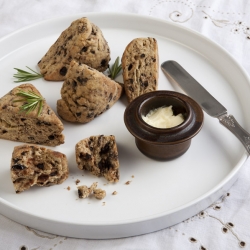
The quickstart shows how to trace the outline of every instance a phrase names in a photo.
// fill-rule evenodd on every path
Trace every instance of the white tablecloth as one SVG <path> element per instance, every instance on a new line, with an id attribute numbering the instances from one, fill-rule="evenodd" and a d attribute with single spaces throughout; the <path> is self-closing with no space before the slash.
<path id="1" fill-rule="evenodd" d="M 224 196 L 201 213 L 179 224 L 163 230 L 145 235 L 113 240 L 94 240 L 76 239 L 57 236 L 38 231 L 12 221 L 0 214 L 0 249 L 20 249 L 24 250 L 39 249 L 134 249 L 161 249 L 200 250 L 204 249 L 213 250 L 250 249 L 250 160 L 248 160 L 242 168 L 238 180 Z M 202 1 L 196 0 L 120 0 L 74 0 L 70 1 L 62 0 L 0 0 L 0 38 L 18 29 L 45 19 L 85 12 L 100 12 L 109 11 L 134 13 L 161 18 L 187 27 L 197 31 L 224 47 L 241 65 L 250 75 L 250 2 L 245 0 L 206 0 Z"/>

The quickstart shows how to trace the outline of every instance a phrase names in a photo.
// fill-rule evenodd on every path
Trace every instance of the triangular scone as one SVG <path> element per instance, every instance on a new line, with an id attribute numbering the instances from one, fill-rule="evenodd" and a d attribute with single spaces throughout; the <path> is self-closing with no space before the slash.
<path id="1" fill-rule="evenodd" d="M 145 93 L 157 90 L 158 86 L 158 76 L 159 66 L 158 51 L 158 47 L 156 39 L 148 37 L 149 38 L 137 38 L 131 41 L 126 47 L 122 57 L 122 64 L 124 85 L 125 93 L 129 102 L 133 100 L 137 97 Z"/>
<path id="2" fill-rule="evenodd" d="M 13 151 L 12 155 L 11 166 L 11 177 L 16 193 L 19 193 L 35 185 L 40 186 L 49 186 L 62 183 L 68 178 L 69 172 L 68 164 L 66 156 L 62 153 L 48 149 L 35 145 L 31 145 L 23 144 L 25 145 L 16 146 Z"/>
<path id="3" fill-rule="evenodd" d="M 75 147 L 76 159 L 77 164 L 79 169 L 90 171 L 90 173 L 94 175 L 99 177 L 103 176 L 110 182 L 119 182 L 119 166 L 118 153 L 117 146 L 115 140 L 115 136 L 112 135 L 108 136 L 98 135 L 100 136 L 92 136 L 81 141 L 77 143 Z"/>
<path id="4" fill-rule="evenodd" d="M 103 35 L 101 30 L 95 25 L 91 23 L 88 19 L 84 17 L 74 21 L 66 30 L 64 30 L 57 40 L 39 62 L 38 65 L 40 69 L 41 74 L 43 74 L 45 80 L 56 81 L 64 80 L 71 60 L 75 60 L 78 62 L 83 63 L 102 72 L 108 68 L 108 64 L 110 60 L 110 50 L 108 44 Z"/>
<path id="5" fill-rule="evenodd" d="M 122 91 L 122 87 L 116 82 L 112 80 L 106 76 L 102 73 L 84 64 L 79 64 L 72 60 L 67 74 L 67 78 L 64 82 L 61 91 L 61 97 L 63 98 L 57 101 L 57 111 L 60 116 L 65 120 L 71 122 L 87 123 L 107 110 L 120 98 Z"/>
<path id="6" fill-rule="evenodd" d="M 41 96 L 38 90 L 31 84 L 22 84 L 12 90 L 0 99 L 0 138 L 8 140 L 24 142 L 28 143 L 45 145 L 52 146 L 56 146 L 64 143 L 64 136 L 62 132 L 64 128 L 62 123 L 51 108 L 48 105 L 45 100 L 40 116 L 37 113 L 37 109 L 28 113 L 20 111 L 20 107 L 25 103 L 23 102 L 15 102 L 15 100 L 19 100 L 23 98 L 22 97 L 15 95 L 21 90 L 25 92 L 31 91 Z"/>

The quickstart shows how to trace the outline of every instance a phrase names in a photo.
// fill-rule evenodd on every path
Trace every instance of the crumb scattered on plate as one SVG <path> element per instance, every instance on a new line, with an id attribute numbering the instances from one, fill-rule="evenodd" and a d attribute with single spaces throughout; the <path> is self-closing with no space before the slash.
<path id="1" fill-rule="evenodd" d="M 134 175 L 130 176 L 133 178 L 134 178 Z"/>
<path id="2" fill-rule="evenodd" d="M 111 194 L 114 195 L 118 194 L 117 193 L 117 191 L 115 191 Z"/>
<path id="3" fill-rule="evenodd" d="M 100 199 L 100 200 L 104 198 L 105 198 L 106 194 L 106 191 L 101 189 L 95 189 L 94 188 L 93 193 L 96 199 Z"/>
<path id="4" fill-rule="evenodd" d="M 85 185 L 77 186 L 78 192 L 78 197 L 81 198 L 86 198 L 90 196 L 90 195 L 94 195 L 95 198 L 100 200 L 104 198 L 106 195 L 106 191 L 102 189 L 97 189 L 97 183 L 99 182 L 95 182 L 89 187 L 88 187 Z"/>
<path id="5" fill-rule="evenodd" d="M 69 185 L 67 188 L 67 190 L 70 190 L 71 189 Z"/>
<path id="6" fill-rule="evenodd" d="M 132 182 L 130 181 L 128 181 L 124 184 L 128 185 Z"/>
<path id="7" fill-rule="evenodd" d="M 87 186 L 83 185 L 81 186 L 79 186 L 77 187 L 78 191 L 78 197 L 82 199 L 83 197 L 83 199 L 88 197 L 89 196 L 91 192 L 89 188 Z"/>
<path id="8" fill-rule="evenodd" d="M 78 179 L 75 181 L 77 186 L 78 183 L 80 183 L 80 180 Z"/>

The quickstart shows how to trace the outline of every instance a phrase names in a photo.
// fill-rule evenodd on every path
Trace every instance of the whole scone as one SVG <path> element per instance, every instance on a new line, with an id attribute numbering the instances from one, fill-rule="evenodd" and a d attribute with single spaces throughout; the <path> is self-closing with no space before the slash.
<path id="1" fill-rule="evenodd" d="M 77 63 L 76 61 L 72 61 L 68 70 L 67 77 L 63 84 L 61 91 L 61 97 L 63 98 L 57 101 L 57 111 L 60 116 L 65 120 L 70 122 L 74 122 L 85 123 L 89 122 L 113 106 L 116 101 L 120 98 L 122 91 L 122 87 L 116 82 L 112 80 L 100 72 L 84 64 Z"/>
<path id="2" fill-rule="evenodd" d="M 35 185 L 42 186 L 49 186 L 62 183 L 68 178 L 69 172 L 67 159 L 65 155 L 59 152 L 53 151 L 36 145 L 32 145 L 24 144 L 25 145 L 16 146 L 13 151 L 12 155 L 11 166 L 11 177 L 16 193 L 19 193 Z"/>
<path id="3" fill-rule="evenodd" d="M 92 23 L 85 17 L 83 17 L 71 23 L 71 24 L 67 29 L 63 31 L 57 40 L 50 48 L 46 54 L 41 59 L 38 64 L 41 74 L 43 74 L 45 80 L 54 81 L 58 81 L 65 80 L 65 78 L 69 65 L 72 60 L 75 60 L 80 63 L 83 63 L 102 72 L 106 70 L 108 66 L 110 59 L 110 50 L 108 44 L 103 35 L 101 30 L 97 26 Z"/>
<path id="4" fill-rule="evenodd" d="M 126 47 L 122 57 L 122 64 L 124 85 L 125 93 L 129 102 L 133 100 L 137 97 L 145 93 L 157 90 L 158 86 L 159 59 L 158 54 L 158 47 L 156 39 L 148 37 L 146 38 L 137 38 L 131 41 Z"/>
<path id="5" fill-rule="evenodd" d="M 110 182 L 119 182 L 119 165 L 117 145 L 116 146 L 115 136 L 111 135 L 109 136 L 99 135 L 97 136 L 92 136 L 88 138 L 82 140 L 77 143 L 75 147 L 76 161 L 79 169 L 86 170 L 92 174 L 99 177 L 103 176 Z"/>
<path id="6" fill-rule="evenodd" d="M 30 91 L 42 97 L 39 91 L 31 84 L 22 84 L 12 90 L 0 99 L 0 138 L 3 139 L 28 143 L 45 145 L 50 146 L 56 146 L 64 143 L 64 136 L 62 132 L 64 128 L 62 123 L 60 120 L 46 102 L 45 100 L 43 103 L 43 107 L 40 115 L 37 114 L 37 109 L 32 111 L 28 113 L 20 111 L 20 107 L 26 103 L 25 101 L 17 102 L 14 101 L 22 99 L 22 97 L 16 95 L 21 91 L 28 92 Z"/>

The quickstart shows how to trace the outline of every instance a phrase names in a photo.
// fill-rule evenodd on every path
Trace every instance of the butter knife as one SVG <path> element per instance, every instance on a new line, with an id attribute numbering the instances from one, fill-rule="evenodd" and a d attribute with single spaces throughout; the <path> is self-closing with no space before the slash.
<path id="1" fill-rule="evenodd" d="M 172 84 L 176 83 L 192 98 L 198 103 L 207 114 L 213 117 L 218 118 L 220 123 L 232 132 L 241 142 L 250 155 L 250 135 L 247 131 L 242 128 L 236 120 L 233 115 L 227 115 L 227 109 L 220 103 L 200 84 L 180 65 L 174 61 L 166 61 L 161 64 L 162 70 Z"/>

